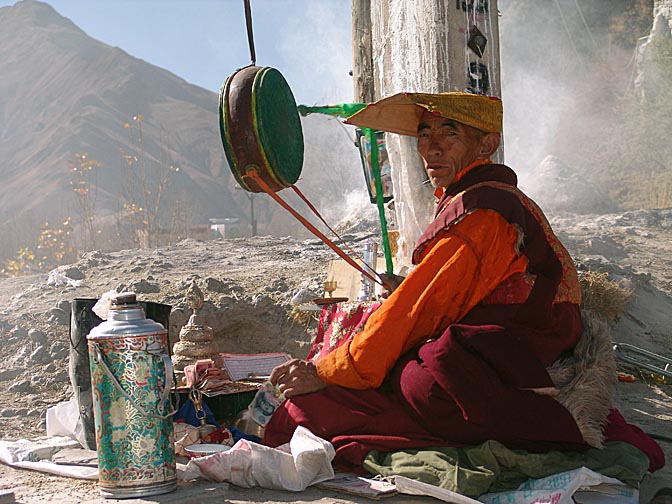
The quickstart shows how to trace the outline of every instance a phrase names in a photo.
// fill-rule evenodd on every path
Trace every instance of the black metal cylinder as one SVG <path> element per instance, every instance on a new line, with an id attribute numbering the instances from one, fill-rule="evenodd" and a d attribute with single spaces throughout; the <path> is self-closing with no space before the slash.
<path id="1" fill-rule="evenodd" d="M 85 298 L 75 298 L 72 303 L 70 323 L 70 341 L 69 374 L 79 412 L 84 434 L 84 447 L 91 450 L 96 450 L 96 444 L 90 369 L 87 336 L 92 329 L 103 322 L 92 310 L 99 299 Z M 169 326 L 169 318 L 172 306 L 153 302 L 140 301 L 146 317 L 161 324 L 168 330 Z"/>

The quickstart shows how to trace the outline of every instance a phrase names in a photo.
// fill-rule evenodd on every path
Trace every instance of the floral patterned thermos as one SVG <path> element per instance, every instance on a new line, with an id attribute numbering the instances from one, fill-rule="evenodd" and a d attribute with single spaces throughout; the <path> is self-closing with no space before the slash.
<path id="1" fill-rule="evenodd" d="M 177 485 L 171 404 L 169 396 L 172 385 L 172 365 L 168 352 L 168 338 L 166 329 L 160 324 L 147 319 L 134 293 L 123 293 L 112 299 L 107 320 L 96 327 L 87 335 L 90 359 L 96 439 L 98 449 L 99 485 L 102 496 L 110 498 L 127 498 L 163 494 L 174 490 Z"/>

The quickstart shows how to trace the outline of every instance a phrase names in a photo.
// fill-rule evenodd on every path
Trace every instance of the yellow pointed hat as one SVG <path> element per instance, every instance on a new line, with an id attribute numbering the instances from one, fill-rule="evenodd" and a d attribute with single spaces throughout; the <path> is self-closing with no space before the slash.
<path id="1" fill-rule="evenodd" d="M 412 136 L 417 136 L 418 126 L 424 109 L 430 112 L 465 124 L 486 132 L 502 132 L 503 105 L 500 98 L 461 92 L 449 92 L 432 94 L 426 93 L 413 93 L 403 92 L 382 99 L 367 106 L 347 119 L 344 123 L 389 132 Z"/>

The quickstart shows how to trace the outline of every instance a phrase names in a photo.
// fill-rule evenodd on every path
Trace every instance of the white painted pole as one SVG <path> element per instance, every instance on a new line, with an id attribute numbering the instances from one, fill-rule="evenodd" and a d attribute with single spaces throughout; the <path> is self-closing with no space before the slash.
<path id="1" fill-rule="evenodd" d="M 374 98 L 378 99 L 402 91 L 425 92 L 465 91 L 501 97 L 498 19 L 497 0 L 370 0 L 373 75 L 374 79 Z M 433 217 L 434 205 L 433 188 L 428 184 L 423 184 L 426 178 L 422 162 L 416 151 L 416 139 L 388 133 L 386 141 L 393 173 L 395 211 L 400 232 L 397 270 L 404 274 L 403 268 L 410 266 L 410 257 L 419 236 Z M 488 40 L 483 51 L 469 49 L 469 42 L 476 28 Z"/>

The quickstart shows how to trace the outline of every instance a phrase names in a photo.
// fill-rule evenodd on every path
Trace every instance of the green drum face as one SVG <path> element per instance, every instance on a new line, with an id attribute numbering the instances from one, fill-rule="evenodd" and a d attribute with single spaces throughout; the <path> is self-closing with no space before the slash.
<path id="1" fill-rule="evenodd" d="M 103 496 L 117 498 L 137 497 L 164 493 L 174 490 L 176 486 L 176 473 L 172 418 L 170 414 L 171 405 L 166 393 L 166 387 L 170 387 L 171 380 L 156 348 L 167 354 L 167 333 L 110 336 L 89 340 L 89 345 L 96 439 L 98 449 L 99 485 Z"/>
<path id="2" fill-rule="evenodd" d="M 304 146 L 300 120 L 294 98 L 287 83 L 279 71 L 269 67 L 257 67 L 251 66 L 239 70 L 227 79 L 220 93 L 220 131 L 224 148 L 231 171 L 239 184 L 245 189 L 252 192 L 264 192 L 257 184 L 245 176 L 248 170 L 254 169 L 267 184 L 275 191 L 288 187 L 297 181 L 301 173 L 303 161 Z"/>
<path id="3" fill-rule="evenodd" d="M 271 170 L 285 185 L 289 186 L 298 180 L 302 168 L 304 148 L 301 125 L 294 98 L 283 76 L 276 70 L 272 68 L 266 68 L 255 77 L 253 91 L 253 99 L 257 130 L 260 142 Z"/>

